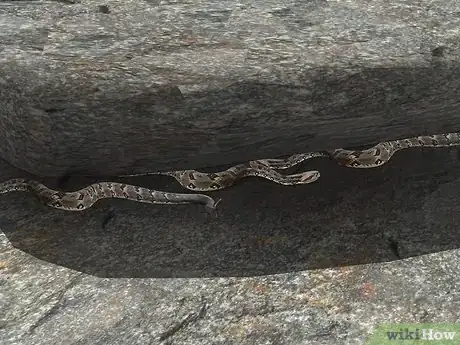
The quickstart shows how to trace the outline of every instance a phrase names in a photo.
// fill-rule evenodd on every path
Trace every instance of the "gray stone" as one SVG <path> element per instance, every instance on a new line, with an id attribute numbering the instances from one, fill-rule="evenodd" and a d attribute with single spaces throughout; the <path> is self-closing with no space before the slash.
<path id="1" fill-rule="evenodd" d="M 38 175 L 54 177 L 69 174 L 120 174 L 188 168 L 197 168 L 274 157 L 312 150 L 364 145 L 388 139 L 458 130 L 460 126 L 458 92 L 460 81 L 458 62 L 459 51 L 460 3 L 454 0 L 385 2 L 381 1 L 254 1 L 241 3 L 234 1 L 107 1 L 103 3 L 88 1 L 2 1 L 0 5 L 0 157 L 17 167 Z"/>
<path id="2" fill-rule="evenodd" d="M 59 345 L 63 344 L 94 345 L 155 344 L 205 345 L 218 344 L 329 345 L 362 344 L 378 325 L 388 321 L 422 323 L 460 323 L 460 259 L 458 227 L 460 223 L 460 162 L 457 148 L 447 149 L 410 149 L 397 153 L 391 161 L 380 168 L 360 170 L 342 167 L 326 159 L 315 159 L 303 167 L 321 170 L 322 178 L 311 185 L 284 187 L 256 178 L 247 179 L 237 186 L 211 194 L 223 198 L 217 218 L 212 218 L 199 206 L 157 206 L 119 200 L 103 200 L 85 212 L 65 212 L 42 205 L 28 193 L 11 193 L 0 196 L 0 341 L 4 345 Z M 181 190 L 175 181 L 142 177 L 123 180 L 146 186 Z M 91 179 L 70 178 L 64 188 L 71 190 L 87 184 Z M 1 180 L 19 175 L 19 170 L 4 165 L 0 170 Z M 48 185 L 57 185 L 56 179 L 43 179 Z"/>

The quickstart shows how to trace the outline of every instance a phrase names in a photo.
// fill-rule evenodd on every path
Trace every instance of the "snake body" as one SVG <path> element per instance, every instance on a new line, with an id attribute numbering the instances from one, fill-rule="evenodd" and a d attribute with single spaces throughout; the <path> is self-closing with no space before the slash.
<path id="1" fill-rule="evenodd" d="M 140 174 L 126 175 L 121 176 L 164 175 L 174 177 L 182 186 L 190 190 L 199 191 L 212 191 L 230 187 L 240 179 L 251 176 L 259 177 L 267 179 L 282 185 L 294 185 L 312 183 L 319 179 L 320 173 L 315 170 L 289 175 L 282 175 L 261 161 L 250 161 L 250 162 L 236 165 L 226 170 L 213 173 L 204 173 L 194 170 L 183 170 L 167 172 L 157 172 Z"/>
<path id="2" fill-rule="evenodd" d="M 118 198 L 153 204 L 203 204 L 208 212 L 212 213 L 220 201 L 216 201 L 212 198 L 206 195 L 196 193 L 192 194 L 172 193 L 154 190 L 132 185 L 113 182 L 99 182 L 73 192 L 63 192 L 54 190 L 37 181 L 24 179 L 11 179 L 0 184 L 0 194 L 16 191 L 29 191 L 35 193 L 41 202 L 55 208 L 70 211 L 81 211 L 89 208 L 100 199 L 109 198 Z M 187 170 L 150 174 L 160 174 L 174 177 L 186 188 L 197 191 L 205 191 L 216 190 L 229 187 L 242 178 L 249 176 L 259 176 L 284 185 L 304 184 L 316 181 L 320 176 L 318 171 L 310 171 L 303 173 L 284 176 L 260 163 L 254 161 L 246 164 L 239 164 L 224 171 L 213 173 L 203 173 L 193 170 Z M 122 175 L 127 176 L 148 175 L 146 174 L 138 174 L 136 175 Z"/>
<path id="3" fill-rule="evenodd" d="M 272 169 L 278 169 L 278 170 L 290 168 L 299 164 L 309 159 L 317 157 L 327 157 L 335 161 L 339 164 L 347 167 L 358 168 L 371 168 L 378 167 L 388 162 L 395 153 L 403 149 L 414 147 L 450 147 L 460 145 L 460 131 L 450 133 L 420 136 L 404 139 L 382 142 L 368 149 L 362 150 L 351 150 L 341 149 L 295 154 L 285 159 L 267 159 L 259 160 L 259 162 Z"/>
<path id="4" fill-rule="evenodd" d="M 15 191 L 29 191 L 35 193 L 38 198 L 45 204 L 58 209 L 70 211 L 81 211 L 87 209 L 99 200 L 106 198 L 117 198 L 131 200 L 139 202 L 155 204 L 203 204 L 208 212 L 214 211 L 220 200 L 216 201 L 207 195 L 199 194 L 192 194 L 170 193 L 158 191 L 132 185 L 112 182 L 103 182 L 92 184 L 79 190 L 72 192 L 63 192 L 54 190 L 37 181 L 25 179 L 11 179 L 0 184 L 0 194 Z"/>

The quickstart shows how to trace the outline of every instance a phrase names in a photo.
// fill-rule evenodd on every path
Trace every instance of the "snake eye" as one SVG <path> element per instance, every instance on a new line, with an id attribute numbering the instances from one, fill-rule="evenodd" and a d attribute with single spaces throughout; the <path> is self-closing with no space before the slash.
<path id="1" fill-rule="evenodd" d="M 188 186 L 188 188 L 193 189 L 195 189 L 196 188 L 194 184 L 190 183 Z"/>
<path id="2" fill-rule="evenodd" d="M 83 207 L 83 204 L 78 204 L 77 207 L 77 209 L 83 209 L 84 205 Z"/>
<path id="3" fill-rule="evenodd" d="M 379 164 L 383 164 L 383 161 L 379 159 L 377 159 L 376 162 L 376 164 L 381 165 Z"/>

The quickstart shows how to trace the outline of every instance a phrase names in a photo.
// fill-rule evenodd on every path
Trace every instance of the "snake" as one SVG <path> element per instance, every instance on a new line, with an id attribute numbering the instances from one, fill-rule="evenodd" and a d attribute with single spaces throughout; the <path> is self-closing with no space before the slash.
<path id="1" fill-rule="evenodd" d="M 16 191 L 27 191 L 35 193 L 39 200 L 46 205 L 58 209 L 70 211 L 82 211 L 89 208 L 99 200 L 107 198 L 118 198 L 153 204 L 203 204 L 209 213 L 214 212 L 221 199 L 216 201 L 209 196 L 197 193 L 189 194 L 164 192 L 127 184 L 114 182 L 103 182 L 95 183 L 76 191 L 70 192 L 63 192 L 52 189 L 37 181 L 29 179 L 11 179 L 0 183 L 0 194 Z M 189 189 L 199 191 L 209 191 L 229 187 L 243 177 L 251 176 L 262 177 L 283 185 L 290 185 L 310 183 L 316 181 L 320 176 L 318 171 L 310 171 L 302 173 L 289 175 L 283 175 L 256 161 L 251 161 L 244 164 L 239 164 L 224 171 L 213 173 L 201 173 L 195 170 L 185 170 L 153 174 L 161 174 L 174 177 Z M 137 174 L 135 175 L 120 175 L 123 176 L 135 176 L 147 174 Z"/>
<path id="2" fill-rule="evenodd" d="M 39 200 L 46 205 L 57 209 L 69 211 L 82 211 L 89 208 L 99 200 L 107 198 L 117 198 L 131 200 L 139 202 L 155 204 L 203 204 L 206 210 L 210 213 L 214 212 L 220 200 L 216 201 L 212 198 L 203 194 L 192 194 L 172 193 L 164 192 L 127 184 L 112 182 L 103 182 L 95 183 L 74 192 L 63 192 L 52 189 L 37 181 L 28 179 L 11 179 L 4 182 L 0 183 L 0 194 L 16 191 L 27 191 L 35 193 Z"/>
<path id="3" fill-rule="evenodd" d="M 291 168 L 309 159 L 320 157 L 327 157 L 335 161 L 342 166 L 361 169 L 379 167 L 388 162 L 396 152 L 405 149 L 415 147 L 451 147 L 460 145 L 460 132 L 447 133 L 430 135 L 419 136 L 408 138 L 381 142 L 370 148 L 363 150 L 355 150 L 339 149 L 295 154 L 283 159 L 265 159 L 259 160 L 260 163 L 271 169 L 279 170 Z"/>
<path id="4" fill-rule="evenodd" d="M 283 175 L 278 172 L 267 164 L 260 160 L 255 160 L 233 166 L 223 171 L 211 173 L 205 173 L 194 170 L 181 170 L 166 172 L 150 172 L 137 174 L 119 175 L 122 177 L 126 177 L 152 175 L 163 175 L 173 177 L 184 187 L 190 190 L 199 191 L 213 191 L 221 189 L 228 188 L 236 183 L 240 179 L 251 176 L 264 178 L 281 185 L 296 185 L 312 183 L 320 178 L 320 173 L 316 170 L 307 171 L 300 173 L 288 175 Z"/>

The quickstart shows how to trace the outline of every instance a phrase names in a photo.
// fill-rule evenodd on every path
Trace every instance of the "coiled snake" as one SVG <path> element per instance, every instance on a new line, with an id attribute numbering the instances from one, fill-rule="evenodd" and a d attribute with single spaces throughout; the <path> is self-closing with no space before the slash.
<path id="1" fill-rule="evenodd" d="M 165 175 L 173 177 L 185 188 L 196 191 L 209 191 L 228 188 L 240 179 L 249 176 L 261 177 L 283 185 L 294 185 L 311 183 L 319 179 L 320 173 L 316 170 L 290 175 L 282 175 L 276 171 L 296 166 L 306 160 L 317 157 L 327 157 L 345 166 L 355 168 L 371 168 L 380 166 L 389 161 L 396 151 L 412 147 L 447 147 L 460 145 L 460 132 L 431 135 L 383 142 L 368 149 L 356 151 L 343 149 L 296 154 L 284 159 L 264 159 L 237 165 L 224 171 L 213 173 L 202 173 L 195 170 L 185 170 L 169 172 L 156 172 L 121 176 L 158 175 Z M 87 209 L 99 200 L 105 198 L 120 198 L 140 202 L 156 204 L 203 204 L 208 212 L 214 211 L 220 200 L 216 201 L 207 195 L 193 194 L 169 193 L 131 185 L 113 182 L 102 182 L 93 184 L 74 192 L 62 192 L 51 189 L 36 181 L 24 179 L 11 179 L 0 184 L 0 194 L 15 191 L 33 191 L 44 204 L 56 208 L 71 211 L 79 211 Z"/>

